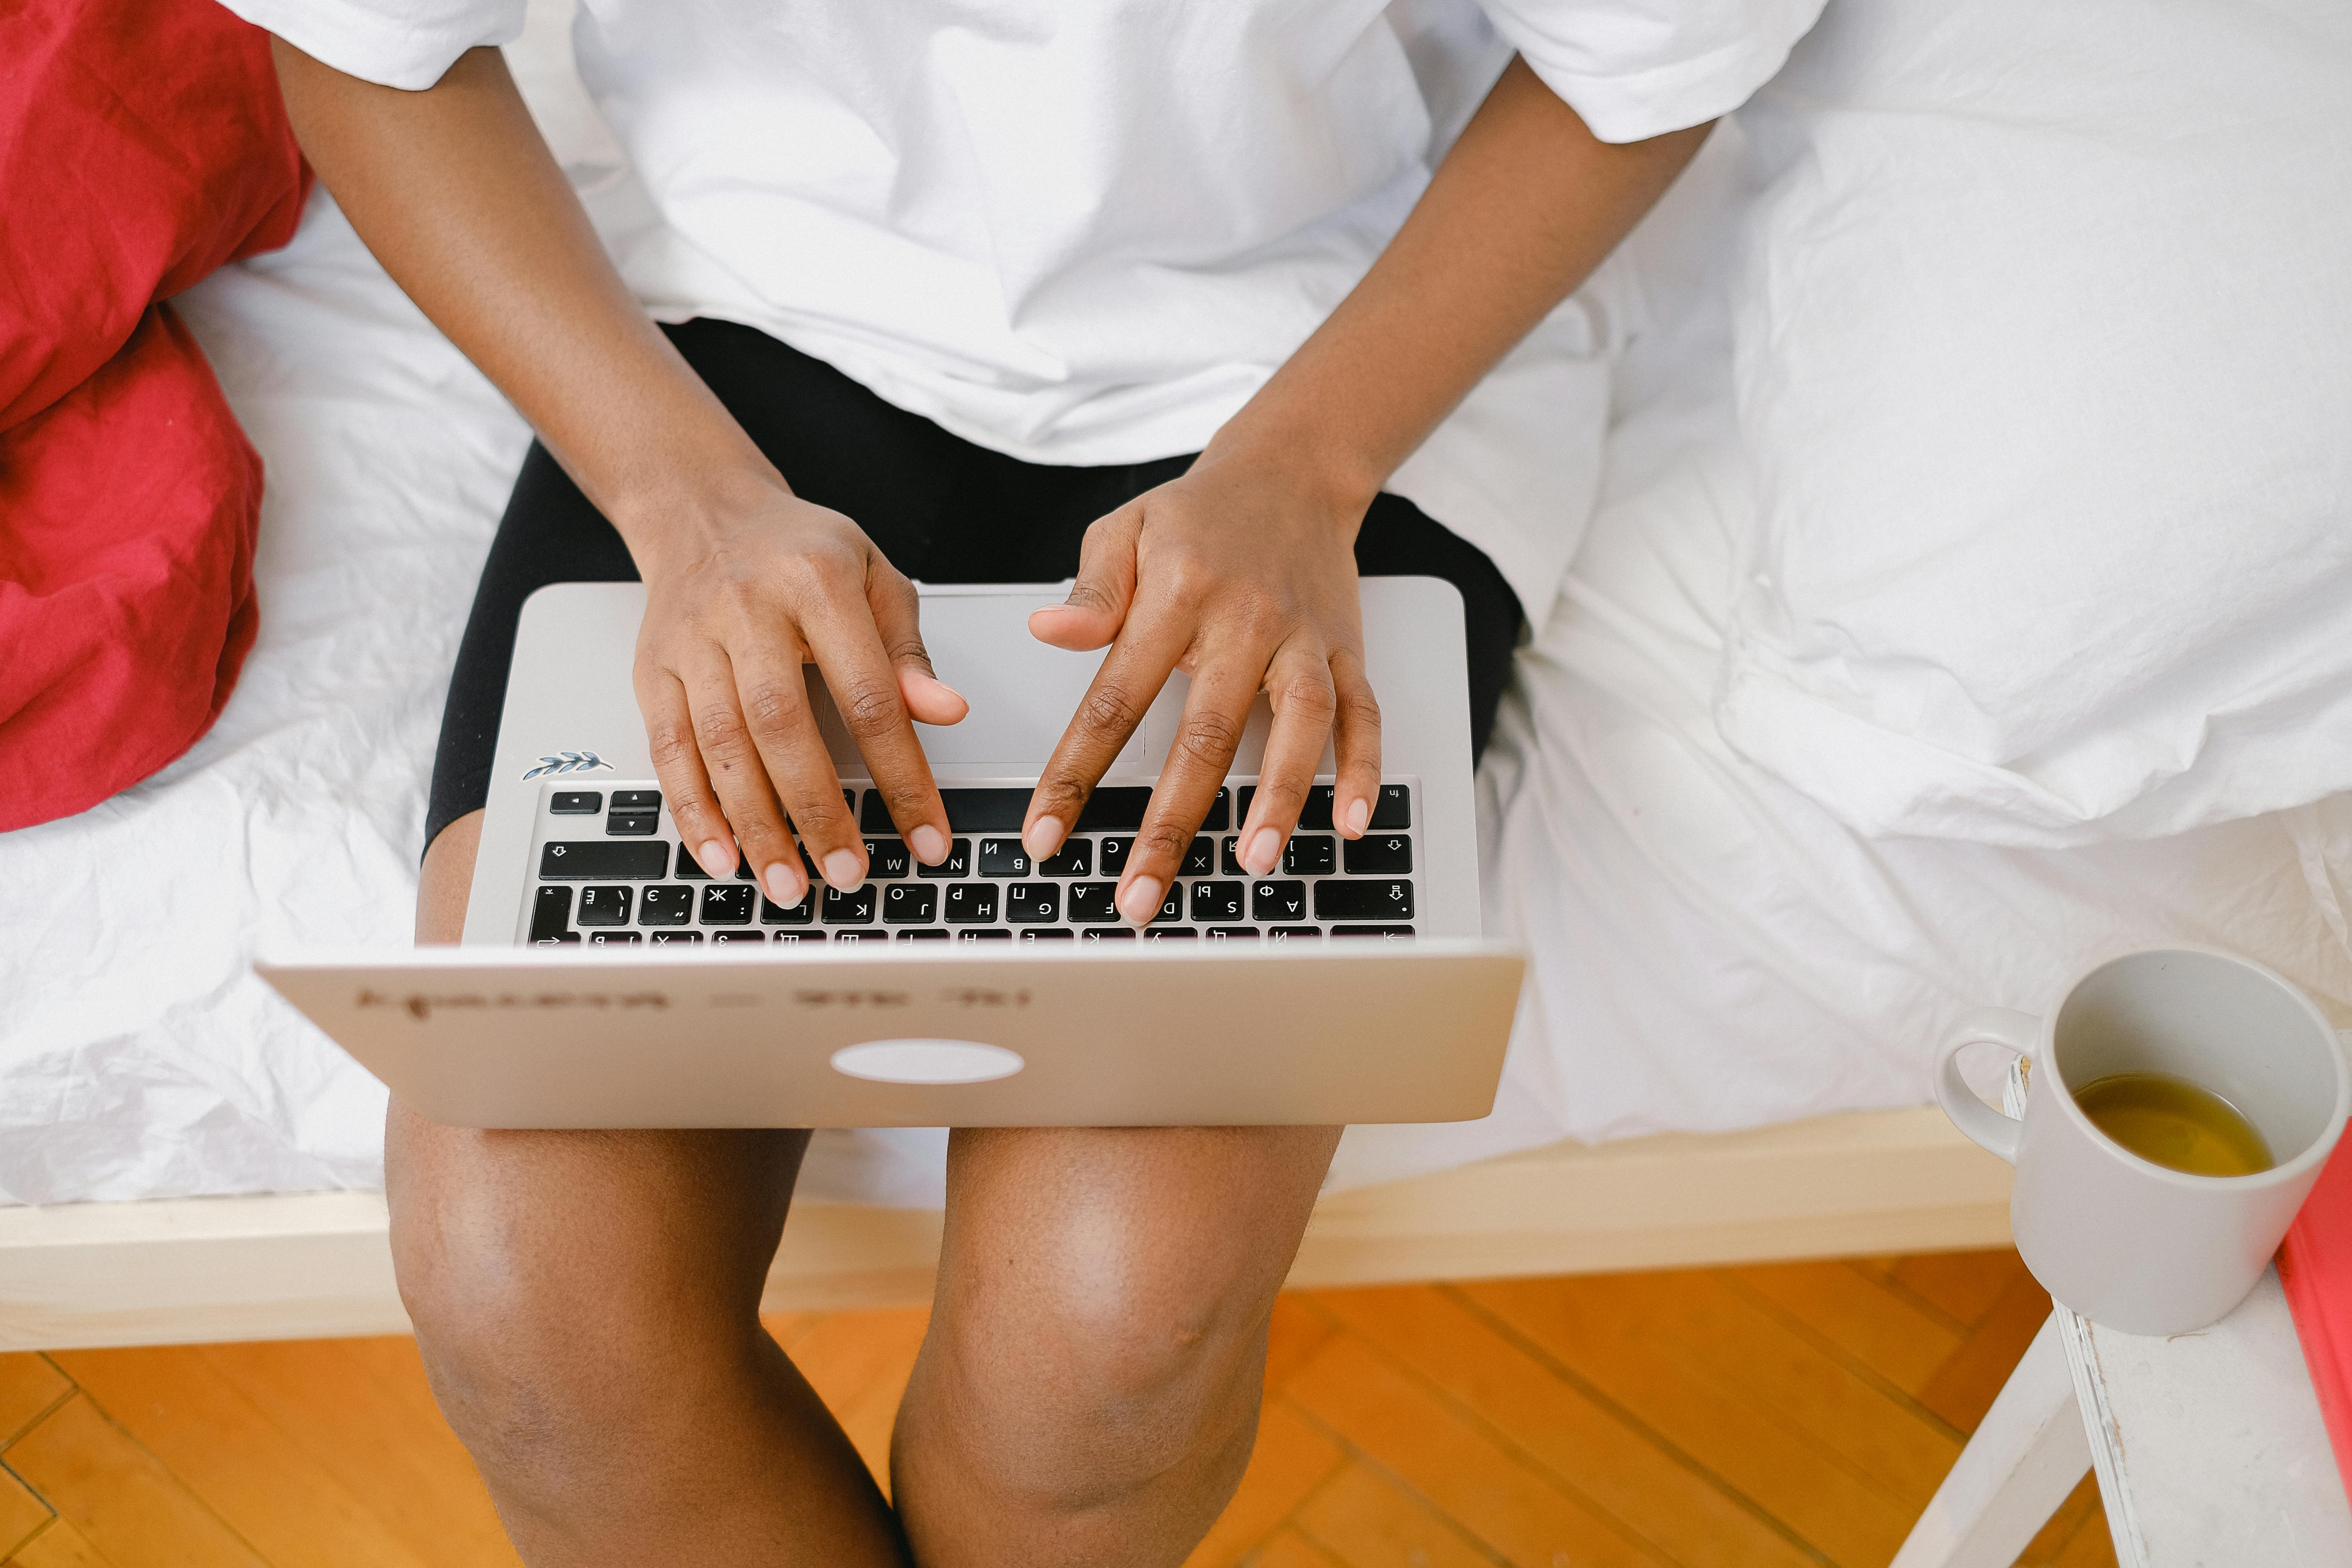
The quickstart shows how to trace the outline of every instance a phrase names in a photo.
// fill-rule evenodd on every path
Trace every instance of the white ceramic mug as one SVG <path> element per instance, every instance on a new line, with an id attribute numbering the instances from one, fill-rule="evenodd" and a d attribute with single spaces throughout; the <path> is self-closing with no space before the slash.
<path id="1" fill-rule="evenodd" d="M 2331 1025 L 2302 992 L 2263 965 L 2215 950 L 2171 949 L 2135 952 L 2097 964 L 2074 982 L 2047 1019 L 1998 1008 L 1973 1012 L 1938 1055 L 1935 1093 L 1949 1117 L 1970 1139 L 2017 1165 L 2011 1208 L 2013 1237 L 2026 1266 L 2054 1299 L 2096 1323 L 2126 1332 L 2161 1336 L 2200 1329 L 2223 1318 L 2255 1285 L 2344 1129 L 2352 1105 L 2352 1076 Z M 2164 1072 L 2200 1085 L 2233 1104 L 2266 1140 L 2275 1163 L 2258 1173 L 2221 1178 L 2181 1173 L 2131 1153 L 2095 1127 L 2075 1101 L 2076 1090 L 2112 1073 Z M 2015 1121 L 1981 1102 L 1960 1077 L 1957 1054 L 1979 1041 L 2003 1045 L 2032 1061 L 2024 1118 Z"/>

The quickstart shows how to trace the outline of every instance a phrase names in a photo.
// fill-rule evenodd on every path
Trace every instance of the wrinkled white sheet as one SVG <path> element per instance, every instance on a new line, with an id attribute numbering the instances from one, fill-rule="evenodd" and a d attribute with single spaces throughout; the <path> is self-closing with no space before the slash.
<path id="1" fill-rule="evenodd" d="M 1726 137 L 1637 239 L 1654 320 L 1624 364 L 1603 502 L 1563 598 L 1526 655 L 1481 784 L 1489 926 L 1528 941 L 1535 965 L 1496 1116 L 1459 1127 L 1356 1130 L 1343 1145 L 1334 1183 L 1374 1181 L 1559 1138 L 1743 1127 L 1814 1112 L 1922 1100 L 1927 1050 L 1960 1007 L 1980 1002 L 2033 1006 L 2078 963 L 2116 945 L 2189 938 L 2236 947 L 2284 969 L 2352 1019 L 2343 892 L 2352 873 L 2352 810 L 2340 801 L 2152 843 L 2053 852 L 1863 838 L 1724 746 L 1708 718 L 1738 541 L 1754 505 L 1731 421 L 1722 304 L 1702 266 L 1738 208 L 1736 138 Z M 263 630 L 219 726 L 172 769 L 86 815 L 0 838 L 0 1201 L 29 1203 L 373 1185 L 380 1181 L 382 1089 L 249 973 L 254 952 L 308 942 L 407 942 L 426 778 L 446 678 L 482 555 L 527 437 L 520 421 L 391 286 L 323 195 L 289 250 L 226 270 L 181 303 L 268 468 L 258 572 Z M 940 1133 L 824 1134 L 803 1177 L 806 1196 L 910 1205 L 938 1201 Z"/>

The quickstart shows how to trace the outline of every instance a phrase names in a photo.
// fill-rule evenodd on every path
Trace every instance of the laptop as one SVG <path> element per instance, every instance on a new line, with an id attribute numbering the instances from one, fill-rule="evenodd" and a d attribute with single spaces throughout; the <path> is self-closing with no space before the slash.
<path id="1" fill-rule="evenodd" d="M 957 726 L 916 725 L 948 813 L 953 846 L 943 866 L 921 867 L 898 837 L 855 745 L 812 667 L 811 700 L 870 859 L 867 881 L 847 895 L 817 884 L 798 906 L 775 906 L 742 868 L 711 879 L 681 844 L 650 763 L 630 677 L 645 590 L 636 584 L 557 584 L 531 595 L 520 621 L 461 946 L 392 953 L 313 953 L 256 966 L 269 983 L 425 1116 L 453 1125 L 510 1127 L 1325 1124 L 1466 1120 L 1490 1111 L 1524 968 L 1517 951 L 1481 939 L 1461 599 L 1443 580 L 1389 576 L 1361 582 L 1367 670 L 1383 705 L 1383 780 L 1369 832 L 1349 842 L 1330 824 L 1331 755 L 1276 874 L 1252 879 L 1234 858 L 1271 717 L 1261 696 L 1222 791 L 1155 920 L 1138 931 L 1112 910 L 1111 894 L 1181 713 L 1188 679 L 1175 674 L 1107 774 L 1059 853 L 1034 864 L 1018 838 L 1031 788 L 1103 656 L 1053 649 L 1027 634 L 1028 613 L 1064 599 L 1066 586 L 920 586 L 924 636 L 936 667 L 971 703 Z"/>

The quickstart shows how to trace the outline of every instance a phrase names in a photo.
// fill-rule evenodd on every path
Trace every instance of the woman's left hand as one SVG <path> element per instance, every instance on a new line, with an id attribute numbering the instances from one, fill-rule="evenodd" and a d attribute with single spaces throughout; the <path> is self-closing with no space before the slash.
<path id="1" fill-rule="evenodd" d="M 1090 794 L 1175 668 L 1192 677 L 1181 721 L 1118 888 L 1116 908 L 1139 927 L 1153 919 L 1230 768 L 1256 694 L 1267 693 L 1274 714 L 1257 787 L 1238 837 L 1238 860 L 1253 877 L 1274 871 L 1305 804 L 1328 741 L 1336 743 L 1333 824 L 1346 837 L 1360 837 L 1370 815 L 1381 771 L 1381 711 L 1366 676 L 1353 542 L 1371 496 L 1317 477 L 1292 455 L 1226 443 L 1221 436 L 1182 477 L 1156 488 L 1090 526 L 1068 602 L 1031 615 L 1032 635 L 1064 649 L 1110 648 L 1035 787 L 1023 837 L 1028 853 L 1041 859 L 1057 851 Z"/>

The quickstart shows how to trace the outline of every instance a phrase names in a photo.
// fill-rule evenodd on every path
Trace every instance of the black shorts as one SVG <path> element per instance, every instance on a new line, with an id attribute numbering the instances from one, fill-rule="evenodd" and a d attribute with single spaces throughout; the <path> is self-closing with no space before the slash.
<path id="1" fill-rule="evenodd" d="M 1087 526 L 1135 497 L 1185 472 L 1192 455 L 1105 468 L 1032 465 L 967 442 L 887 402 L 836 370 L 745 325 L 701 319 L 663 330 L 800 496 L 853 517 L 899 571 L 929 583 L 1051 583 L 1075 575 Z M 536 589 L 553 583 L 637 581 L 638 573 L 620 536 L 537 442 L 528 454 L 488 554 L 452 675 L 433 773 L 425 840 L 485 803 L 520 607 Z M 1431 574 L 1453 582 L 1465 599 L 1473 745 L 1483 752 L 1509 668 L 1523 615 L 1516 595 L 1487 556 L 1393 494 L 1381 493 L 1369 510 L 1355 551 L 1363 575 Z"/>

